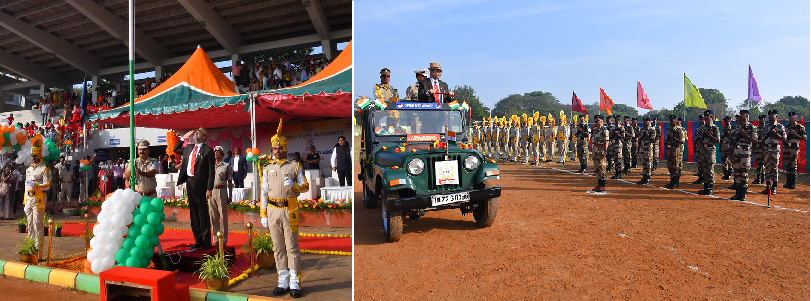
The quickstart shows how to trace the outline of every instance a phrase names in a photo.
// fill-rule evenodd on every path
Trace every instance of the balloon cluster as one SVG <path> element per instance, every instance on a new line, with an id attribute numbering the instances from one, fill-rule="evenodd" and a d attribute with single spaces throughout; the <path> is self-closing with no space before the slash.
<path id="1" fill-rule="evenodd" d="M 85 171 L 89 170 L 90 168 L 90 160 L 84 159 L 82 160 L 80 160 L 80 164 L 79 166 L 80 170 Z"/>
<path id="2" fill-rule="evenodd" d="M 0 147 L 2 147 L 2 153 L 10 152 L 11 150 L 16 151 L 21 151 L 23 146 L 25 145 L 28 140 L 28 133 L 24 130 L 20 128 L 13 126 L 0 126 Z"/>
<path id="3" fill-rule="evenodd" d="M 259 153 L 260 153 L 258 149 L 259 148 L 249 148 L 247 149 L 246 150 L 246 157 L 247 161 L 253 161 L 257 159 L 258 159 Z"/>
<path id="4" fill-rule="evenodd" d="M 60 151 L 55 142 L 47 138 L 46 138 L 42 144 L 42 157 L 43 161 L 47 164 L 48 162 L 55 161 L 59 160 L 60 155 Z"/>
<path id="5" fill-rule="evenodd" d="M 148 266 L 154 253 L 154 249 L 159 243 L 159 237 L 164 231 L 163 222 L 165 218 L 163 211 L 163 201 L 158 198 L 143 197 L 138 193 L 130 189 L 124 190 L 119 189 L 113 193 L 102 203 L 102 207 L 98 217 L 98 224 L 93 228 L 94 238 L 90 241 L 91 249 L 86 256 L 90 263 L 91 271 L 97 274 L 115 266 L 139 267 L 144 268 Z"/>
<path id="6" fill-rule="evenodd" d="M 175 146 L 176 146 L 180 139 L 173 131 L 170 131 L 166 133 L 166 141 L 167 145 L 166 150 L 167 158 L 170 158 L 172 154 L 173 155 L 178 156 L 174 151 Z"/>

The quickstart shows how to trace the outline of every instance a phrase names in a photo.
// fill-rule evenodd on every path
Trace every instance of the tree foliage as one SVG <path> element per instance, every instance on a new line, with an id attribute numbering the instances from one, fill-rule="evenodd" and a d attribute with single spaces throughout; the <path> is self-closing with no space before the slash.
<path id="1" fill-rule="evenodd" d="M 521 115 L 525 113 L 530 116 L 537 110 L 543 117 L 551 113 L 551 115 L 557 117 L 562 109 L 568 116 L 571 112 L 571 108 L 570 104 L 561 104 L 559 100 L 549 92 L 535 91 L 522 95 L 516 94 L 510 95 L 505 98 L 498 101 L 492 111 L 494 116 L 501 116 Z"/>
<path id="2" fill-rule="evenodd" d="M 480 120 L 484 117 L 489 116 L 490 109 L 482 104 L 482 103 L 476 94 L 474 89 L 472 87 L 465 85 L 461 86 L 455 86 L 453 91 L 456 95 L 455 98 L 460 104 L 464 101 L 467 102 L 471 110 L 472 120 Z"/>
<path id="3" fill-rule="evenodd" d="M 787 118 L 787 113 L 790 111 L 794 111 L 798 114 L 797 120 L 800 120 L 800 115 L 802 115 L 804 120 L 808 120 L 807 116 L 811 116 L 811 114 L 809 111 L 809 100 L 802 96 L 785 96 L 781 98 L 781 99 L 774 103 L 766 103 L 763 107 L 762 112 L 767 112 L 770 110 L 777 110 L 779 118 Z"/>

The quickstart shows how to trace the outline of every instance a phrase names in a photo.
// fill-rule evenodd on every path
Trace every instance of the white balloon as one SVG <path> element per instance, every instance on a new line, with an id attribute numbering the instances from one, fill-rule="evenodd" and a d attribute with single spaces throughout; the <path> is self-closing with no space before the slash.
<path id="1" fill-rule="evenodd" d="M 95 239 L 102 236 L 105 233 L 109 231 L 109 229 L 105 229 L 105 223 L 100 223 L 94 227 L 92 231 L 94 235 L 94 238 L 92 239 Z M 91 242 L 92 244 L 92 240 L 91 238 Z"/>
<path id="2" fill-rule="evenodd" d="M 120 202 L 116 202 L 113 207 L 113 211 L 116 215 L 120 215 L 125 213 L 126 209 L 127 206 L 124 204 Z"/>
<path id="3" fill-rule="evenodd" d="M 48 157 L 49 155 L 49 151 L 47 146 L 43 145 L 42 150 L 42 156 L 44 157 Z"/>
<path id="4" fill-rule="evenodd" d="M 92 250 L 88 251 L 87 256 L 87 260 L 91 262 L 94 262 L 96 259 L 97 254 L 97 250 L 95 248 Z M 91 243 L 92 245 L 92 241 L 91 239 Z"/>
<path id="5" fill-rule="evenodd" d="M 118 237 L 122 237 L 123 235 L 120 230 L 120 226 L 114 226 L 112 230 L 109 232 L 108 233 L 108 241 L 109 241 Z M 114 220 L 119 220 L 121 219 L 114 218 Z"/>
<path id="6" fill-rule="evenodd" d="M 121 226 L 125 225 L 124 223 L 125 221 L 123 217 L 123 214 L 116 214 L 112 217 L 111 217 L 110 221 L 114 229 L 120 228 Z M 122 204 L 118 204 L 116 205 L 120 205 Z"/>
<path id="7" fill-rule="evenodd" d="M 133 215 L 131 214 L 125 214 L 122 216 L 124 221 L 124 225 L 128 225 L 132 223 L 133 219 Z"/>
<path id="8" fill-rule="evenodd" d="M 102 258 L 101 262 L 103 266 L 110 266 L 115 264 L 115 259 L 113 255 L 109 255 L 108 253 L 108 255 Z"/>
<path id="9" fill-rule="evenodd" d="M 101 262 L 99 261 L 94 261 L 92 262 L 91 263 L 91 271 L 96 274 L 98 274 L 102 272 L 103 271 Z"/>
<path id="10" fill-rule="evenodd" d="M 106 246 L 109 240 L 109 236 L 106 233 L 94 238 L 98 238 L 99 242 L 98 241 L 98 246 L 100 249 L 99 251 L 103 250 L 104 246 Z"/>
<path id="11" fill-rule="evenodd" d="M 111 200 L 107 200 L 103 202 L 102 203 L 101 207 L 102 211 L 103 211 L 109 208 L 112 204 Z"/>
<path id="12" fill-rule="evenodd" d="M 114 245 L 120 248 L 122 245 L 124 238 L 123 236 L 119 236 L 117 237 L 111 237 L 108 241 L 108 245 Z M 117 252 L 117 249 L 116 250 Z"/>

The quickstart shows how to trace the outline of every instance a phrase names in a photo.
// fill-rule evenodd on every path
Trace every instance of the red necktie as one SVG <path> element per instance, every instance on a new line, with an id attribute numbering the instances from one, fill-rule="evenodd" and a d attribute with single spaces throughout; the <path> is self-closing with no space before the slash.
<path id="1" fill-rule="evenodd" d="M 191 172 L 190 176 L 194 176 L 194 168 L 196 161 L 196 156 L 198 148 L 197 149 L 196 145 L 191 155 L 191 160 L 190 165 L 191 163 L 191 169 L 190 167 Z"/>
<path id="2" fill-rule="evenodd" d="M 437 91 L 436 92 L 434 95 L 435 101 L 436 103 L 440 103 L 440 95 L 436 93 L 439 93 L 439 89 L 437 85 L 437 81 L 436 80 L 432 81 L 434 82 L 433 88 Z"/>

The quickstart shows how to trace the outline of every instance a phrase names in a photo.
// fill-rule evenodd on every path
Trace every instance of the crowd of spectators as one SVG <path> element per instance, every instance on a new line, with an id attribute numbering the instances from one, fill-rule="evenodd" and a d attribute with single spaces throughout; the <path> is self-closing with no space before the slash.
<path id="1" fill-rule="evenodd" d="M 249 66 L 240 61 L 236 64 L 232 66 L 232 73 L 234 80 L 238 86 L 245 88 L 249 91 L 254 91 L 283 88 L 297 85 L 306 81 L 316 75 L 328 65 L 338 55 L 333 55 L 332 59 L 328 59 L 324 53 L 320 55 L 310 55 L 304 60 L 297 62 L 291 62 L 287 59 L 280 61 L 270 61 L 265 64 L 258 62 L 253 66 Z"/>

